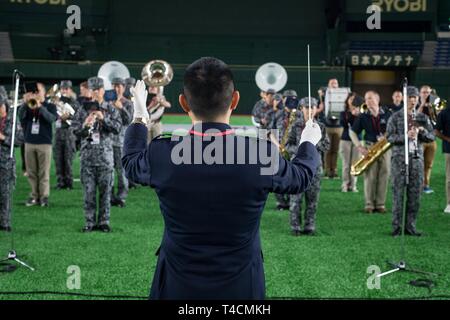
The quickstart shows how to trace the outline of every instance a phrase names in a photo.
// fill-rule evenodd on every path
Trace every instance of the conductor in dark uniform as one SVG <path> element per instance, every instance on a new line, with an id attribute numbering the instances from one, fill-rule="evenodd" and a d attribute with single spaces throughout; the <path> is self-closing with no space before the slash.
<path id="1" fill-rule="evenodd" d="M 149 117 L 146 108 L 147 91 L 143 82 L 139 81 L 132 91 L 135 98 L 135 113 L 133 123 L 126 132 L 122 162 L 128 179 L 137 183 L 154 188 L 159 198 L 161 211 L 165 222 L 165 228 L 162 243 L 157 252 L 159 257 L 151 290 L 150 299 L 186 300 L 195 299 L 240 299 L 265 299 L 265 281 L 259 229 L 261 217 L 270 192 L 296 194 L 304 192 L 309 186 L 320 164 L 320 157 L 315 146 L 321 139 L 320 127 L 309 121 L 304 129 L 298 153 L 292 162 L 284 160 L 270 142 L 236 135 L 229 125 L 230 116 L 237 106 L 240 96 L 235 89 L 232 72 L 226 64 L 214 58 L 202 58 L 188 67 L 184 77 L 184 91 L 179 100 L 182 107 L 189 115 L 193 122 L 192 130 L 185 136 L 160 136 L 148 146 L 146 121 Z"/>

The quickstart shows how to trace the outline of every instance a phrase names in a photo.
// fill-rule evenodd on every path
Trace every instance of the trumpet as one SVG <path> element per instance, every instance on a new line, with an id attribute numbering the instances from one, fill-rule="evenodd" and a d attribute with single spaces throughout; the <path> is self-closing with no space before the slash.
<path id="1" fill-rule="evenodd" d="M 368 112 L 368 107 L 366 103 L 364 103 L 358 108 L 360 109 L 360 113 L 363 114 Z"/>
<path id="2" fill-rule="evenodd" d="M 39 103 L 37 99 L 33 98 L 29 100 L 28 99 L 27 106 L 31 109 L 36 109 L 38 107 Z"/>

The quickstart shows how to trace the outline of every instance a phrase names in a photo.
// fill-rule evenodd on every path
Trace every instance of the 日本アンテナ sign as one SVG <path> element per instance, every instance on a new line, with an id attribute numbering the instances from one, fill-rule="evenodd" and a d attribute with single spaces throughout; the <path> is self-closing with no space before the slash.
<path id="1" fill-rule="evenodd" d="M 347 64 L 350 66 L 373 67 L 410 67 L 417 66 L 421 57 L 417 54 L 401 53 L 373 53 L 365 52 L 363 53 L 349 53 L 347 59 Z"/>

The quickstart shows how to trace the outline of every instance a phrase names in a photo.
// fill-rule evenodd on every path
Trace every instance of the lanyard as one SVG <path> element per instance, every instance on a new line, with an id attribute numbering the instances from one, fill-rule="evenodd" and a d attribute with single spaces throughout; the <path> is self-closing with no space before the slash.
<path id="1" fill-rule="evenodd" d="M 235 133 L 235 130 L 228 130 L 224 132 L 217 133 L 211 134 L 207 134 L 195 131 L 196 130 L 191 130 L 190 133 L 192 135 L 203 137 L 221 137 L 231 135 Z"/>
<path id="2" fill-rule="evenodd" d="M 32 110 L 33 116 L 33 122 L 37 122 L 37 121 L 39 117 L 39 110 L 35 109 Z"/>

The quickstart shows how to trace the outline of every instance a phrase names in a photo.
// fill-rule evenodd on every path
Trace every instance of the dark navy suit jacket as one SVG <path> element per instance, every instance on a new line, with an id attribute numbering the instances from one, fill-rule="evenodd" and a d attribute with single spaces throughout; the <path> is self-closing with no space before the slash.
<path id="1" fill-rule="evenodd" d="M 262 160 L 251 163 L 247 154 L 247 164 L 224 165 L 220 164 L 179 164 L 173 161 L 173 150 L 183 142 L 192 145 L 200 141 L 200 151 L 205 151 L 217 139 L 215 135 L 206 137 L 202 136 L 207 130 L 215 129 L 220 137 L 227 137 L 225 145 L 234 147 L 224 147 L 224 153 L 235 151 L 232 159 L 236 160 L 239 156 L 236 150 L 243 146 L 247 153 L 258 145 L 272 146 L 269 142 L 229 134 L 231 129 L 228 125 L 215 123 L 203 123 L 200 128 L 195 127 L 187 137 L 178 137 L 178 142 L 170 138 L 158 137 L 147 146 L 147 128 L 140 124 L 131 124 L 126 133 L 122 162 L 127 176 L 131 181 L 154 188 L 159 198 L 161 211 L 165 222 L 164 236 L 158 253 L 159 257 L 152 286 L 150 298 L 155 299 L 185 300 L 200 299 L 212 300 L 259 299 L 265 299 L 265 282 L 259 230 L 261 217 L 269 192 L 296 194 L 306 190 L 315 174 L 320 162 L 320 157 L 314 145 L 310 143 L 303 143 L 300 147 L 296 158 L 291 162 L 286 161 L 277 153 L 272 155 L 280 162 L 277 174 L 261 175 L 261 168 L 265 167 Z M 188 155 L 178 151 L 174 154 Z M 192 151 L 191 160 L 195 157 Z"/>

